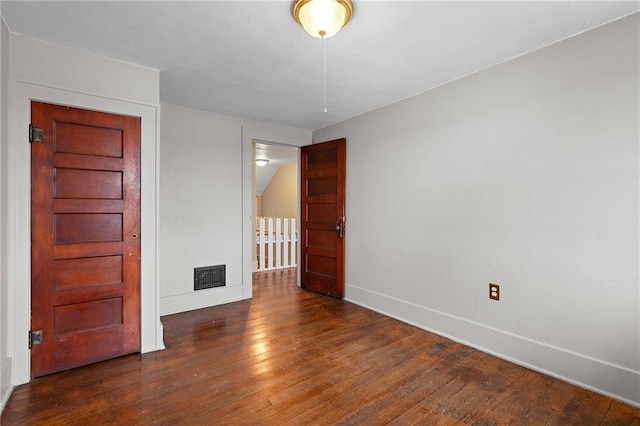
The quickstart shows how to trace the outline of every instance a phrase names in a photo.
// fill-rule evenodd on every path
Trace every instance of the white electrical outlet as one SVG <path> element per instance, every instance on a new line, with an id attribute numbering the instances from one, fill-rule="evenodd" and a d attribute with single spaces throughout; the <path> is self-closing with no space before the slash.
<path id="1" fill-rule="evenodd" d="M 494 283 L 489 283 L 489 298 L 492 300 L 500 300 L 500 292 L 499 285 Z"/>

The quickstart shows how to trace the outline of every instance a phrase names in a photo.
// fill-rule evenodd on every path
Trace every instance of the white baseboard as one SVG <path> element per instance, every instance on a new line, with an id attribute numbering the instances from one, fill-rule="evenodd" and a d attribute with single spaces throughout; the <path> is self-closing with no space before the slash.
<path id="1" fill-rule="evenodd" d="M 12 367 L 11 358 L 7 358 L 1 367 L 0 372 L 0 414 L 2 412 L 11 395 L 13 390 L 12 377 Z"/>
<path id="2" fill-rule="evenodd" d="M 157 341 L 157 350 L 162 350 L 166 349 L 166 347 L 164 343 L 164 331 L 162 322 L 158 318 L 158 323 L 157 328 L 158 332 Z"/>
<path id="3" fill-rule="evenodd" d="M 242 293 L 243 288 L 240 284 L 239 286 L 231 286 L 215 288 L 177 295 L 160 297 L 160 315 L 166 315 L 183 312 L 233 302 L 243 300 Z"/>
<path id="4" fill-rule="evenodd" d="M 636 407 L 640 407 L 640 372 L 592 358 L 587 356 L 497 329 L 478 323 L 431 309 L 350 284 L 345 284 L 346 296 L 345 300 L 426 330 L 517 364 L 593 391 L 622 401 Z"/>

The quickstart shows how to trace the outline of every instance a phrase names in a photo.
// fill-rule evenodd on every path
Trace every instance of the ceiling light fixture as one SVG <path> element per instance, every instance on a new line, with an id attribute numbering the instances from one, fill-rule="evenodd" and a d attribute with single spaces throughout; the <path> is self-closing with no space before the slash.
<path id="1" fill-rule="evenodd" d="M 295 0 L 292 9 L 292 13 L 295 19 L 305 30 L 310 35 L 317 38 L 325 39 L 333 36 L 344 26 L 349 22 L 353 13 L 353 5 L 351 0 Z"/>
<path id="2" fill-rule="evenodd" d="M 262 167 L 266 166 L 269 162 L 269 160 L 267 159 L 256 159 L 255 162 L 256 166 Z"/>

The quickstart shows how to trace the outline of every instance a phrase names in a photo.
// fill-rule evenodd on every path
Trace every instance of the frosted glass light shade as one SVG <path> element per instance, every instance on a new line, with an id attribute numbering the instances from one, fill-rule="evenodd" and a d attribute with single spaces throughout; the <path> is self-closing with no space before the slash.
<path id="1" fill-rule="evenodd" d="M 260 167 L 262 167 L 266 166 L 269 162 L 269 160 L 265 159 L 256 159 L 255 162 L 256 165 Z"/>
<path id="2" fill-rule="evenodd" d="M 328 38 L 336 34 L 350 19 L 353 12 L 353 5 L 351 0 L 295 0 L 292 12 L 295 19 L 305 30 L 310 35 L 317 38 Z"/>

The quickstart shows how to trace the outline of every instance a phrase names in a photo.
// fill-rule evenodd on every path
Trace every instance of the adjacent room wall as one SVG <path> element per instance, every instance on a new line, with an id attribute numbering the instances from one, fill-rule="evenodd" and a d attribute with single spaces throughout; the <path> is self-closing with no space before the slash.
<path id="1" fill-rule="evenodd" d="M 12 373 L 11 360 L 9 354 L 10 338 L 11 334 L 10 325 L 10 319 L 8 315 L 8 308 L 9 292 L 7 274 L 8 252 L 7 191 L 8 171 L 8 107 L 8 60 L 9 56 L 8 39 L 8 31 L 4 21 L 0 15 L 0 413 L 11 393 L 12 387 Z"/>
<path id="2" fill-rule="evenodd" d="M 639 33 L 639 14 L 634 15 L 397 103 L 315 132 L 314 142 L 347 137 L 347 172 L 346 295 L 347 299 L 523 364 L 640 406 L 639 183 Z M 501 284 L 501 301 L 488 300 L 489 282 Z"/>
<path id="3" fill-rule="evenodd" d="M 296 218 L 298 209 L 298 167 L 297 163 L 292 163 L 279 168 L 274 175 L 262 194 L 262 215 L 269 217 L 283 217 Z"/>
<path id="4" fill-rule="evenodd" d="M 8 193 L 2 202 L 8 202 L 8 250 L 9 262 L 7 274 L 10 299 L 8 303 L 11 342 L 8 356 L 12 359 L 13 385 L 29 381 L 29 353 L 25 340 L 30 324 L 30 209 L 29 205 L 30 183 L 30 147 L 25 135 L 30 121 L 30 100 L 34 99 L 59 104 L 142 117 L 141 172 L 141 350 L 146 352 L 162 348 L 162 328 L 159 318 L 159 294 L 156 273 L 157 228 L 156 216 L 157 194 L 157 171 L 156 167 L 159 102 L 159 75 L 158 71 L 12 34 L 9 40 L 9 122 Z"/>
<path id="5" fill-rule="evenodd" d="M 254 210 L 256 214 L 256 216 L 263 216 L 262 211 L 262 196 L 260 195 L 256 195 L 255 198 L 255 205 Z"/>
<path id="6" fill-rule="evenodd" d="M 243 129 L 249 128 L 261 130 L 288 137 L 310 140 L 311 132 L 307 130 L 285 127 L 171 105 L 163 104 L 162 109 L 160 161 L 160 263 L 161 313 L 166 314 L 180 312 L 243 299 Z M 193 286 L 194 267 L 226 264 L 226 286 L 194 292 Z M 245 167 L 253 168 L 253 162 L 250 158 Z M 249 199 L 252 206 L 255 199 L 252 195 Z M 251 289 L 244 289 L 249 295 Z M 247 285 L 251 285 L 249 275 Z M 253 158 L 250 152 L 247 157 Z"/>

